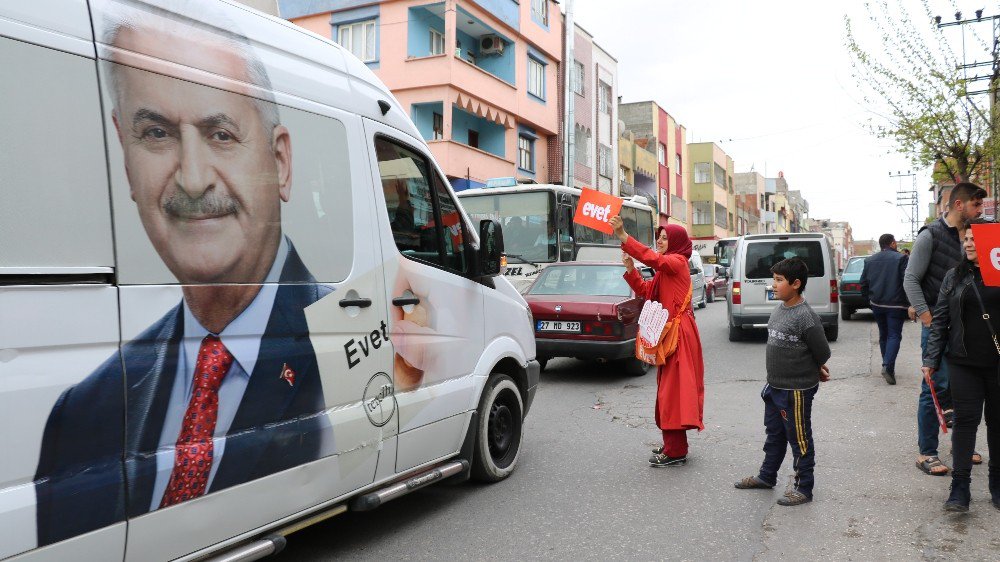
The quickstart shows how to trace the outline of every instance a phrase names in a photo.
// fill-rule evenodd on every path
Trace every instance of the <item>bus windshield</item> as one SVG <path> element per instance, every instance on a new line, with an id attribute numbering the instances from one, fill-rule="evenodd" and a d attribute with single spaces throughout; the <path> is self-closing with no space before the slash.
<path id="1" fill-rule="evenodd" d="M 462 205 L 473 220 L 493 219 L 501 222 L 504 241 L 505 253 L 515 261 L 538 263 L 554 262 L 557 258 L 556 235 L 556 226 L 553 216 L 550 194 L 546 192 L 526 192 L 462 197 Z"/>
<path id="2" fill-rule="evenodd" d="M 736 239 L 724 239 L 717 242 L 715 249 L 715 253 L 718 264 L 726 267 L 730 267 L 736 247 L 737 241 Z"/>

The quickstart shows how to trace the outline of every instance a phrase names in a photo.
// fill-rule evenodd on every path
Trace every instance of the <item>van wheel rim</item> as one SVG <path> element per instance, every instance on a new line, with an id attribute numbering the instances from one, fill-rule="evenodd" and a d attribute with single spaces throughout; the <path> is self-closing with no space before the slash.
<path id="1" fill-rule="evenodd" d="M 509 406 L 499 400 L 491 405 L 488 424 L 489 446 L 491 457 L 496 460 L 502 459 L 508 452 L 513 441 L 514 425 L 513 415 Z"/>

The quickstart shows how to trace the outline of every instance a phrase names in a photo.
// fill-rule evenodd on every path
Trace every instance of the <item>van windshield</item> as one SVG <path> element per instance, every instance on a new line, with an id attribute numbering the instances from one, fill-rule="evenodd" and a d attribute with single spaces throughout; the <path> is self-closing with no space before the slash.
<path id="1" fill-rule="evenodd" d="M 825 275 L 824 259 L 821 245 L 818 240 L 795 240 L 793 241 L 766 241 L 752 242 L 747 245 L 745 265 L 745 277 L 751 279 L 763 279 L 772 278 L 771 267 L 782 260 L 793 257 L 800 257 L 806 264 L 809 271 L 809 277 L 821 277 Z"/>

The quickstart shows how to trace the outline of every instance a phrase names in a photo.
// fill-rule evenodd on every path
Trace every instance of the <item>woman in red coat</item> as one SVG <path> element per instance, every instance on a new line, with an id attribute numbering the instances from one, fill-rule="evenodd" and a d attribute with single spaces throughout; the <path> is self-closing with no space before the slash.
<path id="1" fill-rule="evenodd" d="M 670 318 L 681 317 L 676 351 L 658 369 L 655 420 L 663 435 L 663 447 L 656 449 L 649 461 L 651 466 L 677 466 L 685 464 L 688 451 L 686 431 L 692 429 L 703 430 L 704 380 L 704 368 L 700 338 L 691 307 L 689 295 L 692 288 L 688 261 L 692 252 L 692 245 L 684 228 L 674 224 L 658 227 L 655 252 L 626 234 L 620 217 L 613 217 L 610 222 L 627 255 L 622 258 L 627 270 L 624 277 L 636 294 L 645 299 L 658 301 L 669 310 Z M 656 270 L 653 279 L 646 282 L 635 268 L 633 258 Z"/>

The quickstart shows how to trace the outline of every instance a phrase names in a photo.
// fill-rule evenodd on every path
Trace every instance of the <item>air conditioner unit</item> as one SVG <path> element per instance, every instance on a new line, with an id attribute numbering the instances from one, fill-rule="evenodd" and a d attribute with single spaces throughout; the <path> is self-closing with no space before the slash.
<path id="1" fill-rule="evenodd" d="M 479 43 L 479 53 L 481 56 L 496 55 L 502 55 L 503 53 L 505 42 L 500 36 L 493 34 L 480 36 Z"/>

